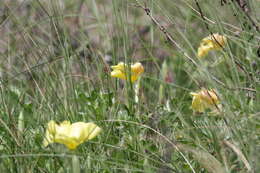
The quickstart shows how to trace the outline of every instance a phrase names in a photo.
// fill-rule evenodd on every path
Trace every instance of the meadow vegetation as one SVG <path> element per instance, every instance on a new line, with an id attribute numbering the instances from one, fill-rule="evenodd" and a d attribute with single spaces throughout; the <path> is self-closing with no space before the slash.
<path id="1" fill-rule="evenodd" d="M 69 172 L 73 173 L 88 172 L 129 172 L 166 173 L 170 172 L 217 173 L 229 173 L 260 172 L 260 25 L 260 2 L 256 0 L 214 0 L 208 1 L 194 0 L 43 0 L 0 0 L 0 154 L 0 172 L 19 173 L 27 172 L 56 173 Z M 70 121 L 73 130 L 78 128 L 76 122 L 91 122 L 91 128 L 98 126 L 99 130 L 92 137 L 88 137 L 89 124 L 81 123 L 80 140 L 67 144 L 71 138 L 46 141 L 47 128 L 51 139 L 60 132 L 66 135 L 67 131 L 63 131 L 63 125 L 68 125 Z M 135 71 L 135 63 L 141 63 L 143 69 Z M 202 47 L 203 52 L 198 54 L 198 47 Z"/>

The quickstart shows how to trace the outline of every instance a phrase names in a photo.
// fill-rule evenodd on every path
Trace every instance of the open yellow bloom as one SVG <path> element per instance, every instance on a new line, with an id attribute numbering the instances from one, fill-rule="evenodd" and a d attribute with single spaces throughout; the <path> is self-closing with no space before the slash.
<path id="1" fill-rule="evenodd" d="M 211 90 L 202 89 L 202 90 L 196 93 L 193 92 L 189 93 L 193 96 L 192 105 L 192 109 L 197 112 L 203 112 L 208 108 L 213 108 L 219 103 L 219 99 L 215 91 L 216 90 L 211 89 Z"/>
<path id="2" fill-rule="evenodd" d="M 118 65 L 112 66 L 110 67 L 114 70 L 111 72 L 111 76 L 114 77 L 119 78 L 125 80 L 126 80 L 127 76 L 126 70 L 127 66 L 127 65 L 122 62 L 121 61 Z M 133 82 L 137 80 L 140 75 L 144 72 L 144 68 L 141 63 L 137 62 L 139 63 L 136 63 L 132 65 L 131 66 L 131 82 Z"/>
<path id="3" fill-rule="evenodd" d="M 54 142 L 59 143 L 66 145 L 66 147 L 72 150 L 76 148 L 79 145 L 84 142 L 92 139 L 96 136 L 101 132 L 101 128 L 96 125 L 97 124 L 91 123 L 77 122 L 72 124 L 68 121 L 64 121 L 60 124 L 55 123 L 55 121 L 51 120 L 48 124 L 48 125 L 43 143 L 45 147 Z"/>
<path id="4" fill-rule="evenodd" d="M 212 35 L 211 35 L 203 39 L 202 40 L 198 49 L 198 57 L 201 58 L 207 55 L 209 51 L 214 50 L 221 50 L 224 45 L 226 44 L 227 40 L 228 39 L 224 36 L 220 35 L 217 33 Z"/>

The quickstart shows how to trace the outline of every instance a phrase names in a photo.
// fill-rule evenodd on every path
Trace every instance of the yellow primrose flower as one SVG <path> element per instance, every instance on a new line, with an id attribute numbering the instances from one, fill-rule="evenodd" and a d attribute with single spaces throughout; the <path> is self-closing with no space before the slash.
<path id="1" fill-rule="evenodd" d="M 101 128 L 96 125 L 97 124 L 91 123 L 77 122 L 72 124 L 68 121 L 64 121 L 60 124 L 55 123 L 55 121 L 51 120 L 48 124 L 48 125 L 43 143 L 45 147 L 54 142 L 59 143 L 66 145 L 66 147 L 72 150 L 76 148 L 77 146 L 86 141 L 90 140 L 96 136 L 101 132 Z"/>
<path id="2" fill-rule="evenodd" d="M 197 93 L 192 92 L 190 93 L 193 97 L 192 104 L 192 109 L 197 112 L 203 112 L 208 108 L 213 108 L 219 103 L 219 99 L 215 91 L 215 90 L 212 89 L 210 90 L 203 89 Z"/>
<path id="3" fill-rule="evenodd" d="M 224 45 L 226 44 L 227 40 L 228 39 L 224 36 L 220 35 L 217 33 L 212 35 L 211 35 L 203 39 L 202 40 L 198 49 L 198 57 L 201 58 L 207 55 L 209 51 L 214 50 L 221 50 Z"/>
<path id="4" fill-rule="evenodd" d="M 126 71 L 127 65 L 122 62 L 121 61 L 118 65 L 112 66 L 110 67 L 114 70 L 111 72 L 111 76 L 114 77 L 119 78 L 125 80 L 126 80 L 127 76 Z M 133 82 L 137 80 L 140 75 L 144 72 L 144 68 L 141 63 L 137 62 L 139 63 L 132 64 L 131 67 L 131 82 Z"/>

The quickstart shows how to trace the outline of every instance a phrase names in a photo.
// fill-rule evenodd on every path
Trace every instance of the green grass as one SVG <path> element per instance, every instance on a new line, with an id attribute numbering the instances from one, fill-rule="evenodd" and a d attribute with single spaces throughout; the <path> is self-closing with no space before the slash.
<path id="1" fill-rule="evenodd" d="M 221 6 L 220 1 L 198 2 L 205 18 L 201 17 L 195 0 L 174 1 L 170 0 L 141 0 L 137 1 L 125 0 L 104 1 L 100 0 L 85 0 L 65 1 L 61 5 L 58 0 L 11 1 L 5 0 L 0 2 L 0 79 L 0 172 L 47 172 L 59 173 L 66 172 L 78 173 L 83 172 L 200 172 L 219 173 L 260 172 L 260 94 L 260 58 L 258 54 L 260 34 L 244 13 L 235 2 Z M 42 144 L 47 124 L 51 119 L 60 122 L 64 120 L 90 122 L 94 122 L 104 130 L 97 138 L 80 145 L 76 150 L 70 151 L 60 144 L 53 144 L 45 148 Z M 192 97 L 189 92 L 195 92 L 202 88 L 215 88 L 221 100 L 222 110 L 217 114 L 212 114 L 209 110 L 201 114 L 195 113 L 191 108 Z M 110 77 L 110 67 L 121 61 L 128 63 L 140 62 L 144 65 L 145 71 L 140 80 L 135 84 Z M 212 52 L 204 59 L 197 59 L 197 49 L 202 38 L 208 36 L 211 32 L 223 34 L 229 39 L 223 51 Z M 166 40 L 165 35 L 146 13 L 137 2 L 151 10 L 151 15 L 167 30 L 179 47 Z M 259 1 L 249 1 L 250 7 L 249 15 L 259 27 Z M 135 99 L 135 86 L 139 84 L 138 103 Z"/>

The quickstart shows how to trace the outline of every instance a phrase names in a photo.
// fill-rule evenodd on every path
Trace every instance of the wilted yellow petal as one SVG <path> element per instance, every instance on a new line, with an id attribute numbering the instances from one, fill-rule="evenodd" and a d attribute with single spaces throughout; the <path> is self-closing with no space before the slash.
<path id="1" fill-rule="evenodd" d="M 127 79 L 127 73 L 126 75 L 127 70 L 124 68 L 128 67 L 122 62 L 121 61 L 118 65 L 112 66 L 110 67 L 114 70 L 111 73 L 111 77 L 114 77 L 119 78 L 125 80 Z M 132 65 L 131 66 L 131 81 L 133 82 L 137 80 L 140 75 L 144 72 L 144 68 L 141 63 L 137 62 L 139 63 L 136 63 Z"/>
<path id="2" fill-rule="evenodd" d="M 72 124 L 68 121 L 65 121 L 58 125 L 53 121 L 48 122 L 48 127 L 46 131 L 46 135 L 43 143 L 45 147 L 49 144 L 54 142 L 59 143 L 66 145 L 66 147 L 70 149 L 74 149 L 79 145 L 82 143 L 91 139 L 98 135 L 101 131 L 101 128 L 94 124 L 95 123 L 91 123 L 77 122 Z"/>
<path id="3" fill-rule="evenodd" d="M 215 91 L 213 90 L 205 90 L 205 89 L 201 91 L 200 94 L 201 97 L 206 103 L 211 105 L 219 103 L 219 101 L 218 96 L 217 96 Z"/>
<path id="4" fill-rule="evenodd" d="M 198 49 L 198 57 L 201 58 L 207 55 L 209 51 L 214 50 L 221 50 L 225 45 L 227 41 L 226 37 L 218 34 L 218 33 L 211 35 L 207 37 L 203 38 Z"/>
<path id="5" fill-rule="evenodd" d="M 217 96 L 215 91 L 213 90 L 209 90 L 203 89 L 197 93 L 192 92 L 190 93 L 193 97 L 192 104 L 192 109 L 197 112 L 203 112 L 208 108 L 212 108 L 216 106 L 219 102 L 218 96 Z"/>

